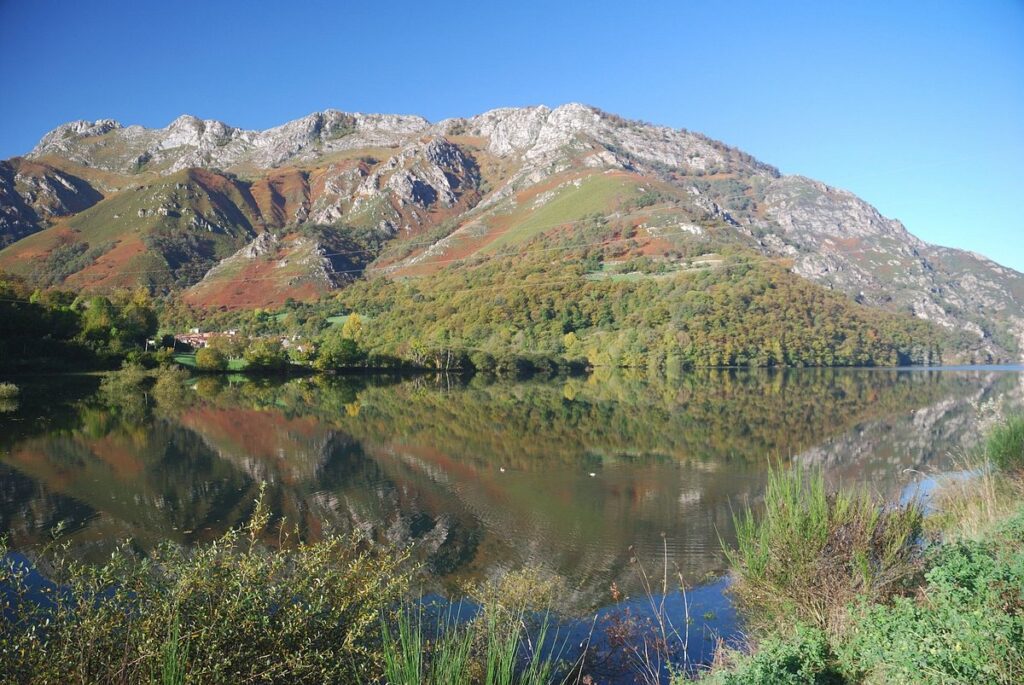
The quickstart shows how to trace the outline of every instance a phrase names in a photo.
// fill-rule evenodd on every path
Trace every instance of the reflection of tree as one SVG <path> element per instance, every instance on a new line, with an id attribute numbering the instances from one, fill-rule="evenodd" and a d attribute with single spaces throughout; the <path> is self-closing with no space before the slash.
<path id="1" fill-rule="evenodd" d="M 736 459 L 760 462 L 769 457 L 788 457 L 869 419 L 886 417 L 932 403 L 975 382 L 947 374 L 885 371 L 863 372 L 824 370 L 789 372 L 712 372 L 688 374 L 676 382 L 656 382 L 613 375 L 605 379 L 571 380 L 567 383 L 527 382 L 513 385 L 473 382 L 450 392 L 433 390 L 422 384 L 404 384 L 391 389 L 370 388 L 360 394 L 361 411 L 358 419 L 344 424 L 354 436 L 375 438 L 420 437 L 441 450 L 526 469 L 560 460 L 573 465 L 581 460 L 622 461 L 656 457 L 709 460 Z"/>
<path id="2" fill-rule="evenodd" d="M 95 383 L 59 410 L 47 409 L 50 422 L 4 435 L 4 461 L 13 476 L 0 504 L 4 530 L 19 530 L 19 544 L 43 539 L 46 526 L 64 516 L 80 529 L 77 540 L 135 536 L 144 547 L 164 537 L 189 542 L 207 539 L 248 518 L 257 483 L 266 480 L 268 503 L 308 538 L 330 531 L 360 530 L 377 539 L 417 544 L 420 556 L 431 571 L 457 581 L 528 563 L 538 564 L 594 592 L 623 575 L 632 543 L 643 553 L 657 554 L 663 530 L 690 580 L 720 566 L 718 535 L 728 537 L 735 503 L 758 496 L 768 456 L 795 456 L 841 469 L 844 480 L 868 477 L 893 482 L 900 471 L 934 455 L 970 428 L 968 402 L 1004 395 L 1015 377 L 927 372 L 791 371 L 787 372 L 705 372 L 666 382 L 613 374 L 568 380 L 509 383 L 454 379 L 302 378 L 293 380 L 210 378 L 160 378 L 141 414 L 95 390 Z M 45 412 L 30 391 L 15 418 Z"/>

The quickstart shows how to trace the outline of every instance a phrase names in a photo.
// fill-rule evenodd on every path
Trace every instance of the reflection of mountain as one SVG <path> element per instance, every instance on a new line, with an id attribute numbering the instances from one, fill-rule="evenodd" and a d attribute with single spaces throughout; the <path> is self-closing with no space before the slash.
<path id="1" fill-rule="evenodd" d="M 942 395 L 938 400 L 917 408 L 859 422 L 849 429 L 815 445 L 794 457 L 798 463 L 822 466 L 833 482 L 865 482 L 887 496 L 894 495 L 899 486 L 914 479 L 911 473 L 894 482 L 904 468 L 924 472 L 947 469 L 951 463 L 963 458 L 982 436 L 977 429 L 978 409 L 989 402 L 1011 408 L 1024 406 L 1024 376 L 1000 372 L 958 372 L 957 392 Z M 949 385 L 944 379 L 948 372 L 918 371 L 923 383 Z"/>
<path id="2" fill-rule="evenodd" d="M 13 446 L 4 458 L 8 465 L 44 486 L 44 490 L 85 504 L 96 512 L 104 527 L 121 537 L 129 535 L 146 544 L 167 538 L 186 541 L 210 535 L 203 530 L 220 530 L 224 519 L 246 511 L 251 497 L 242 493 L 252 489 L 244 476 L 206 450 L 196 436 L 175 423 L 157 420 L 143 427 L 122 424 L 106 409 L 87 408 L 82 410 L 82 425 L 80 429 L 28 439 Z"/>
<path id="3" fill-rule="evenodd" d="M 188 543 L 212 537 L 247 518 L 260 481 L 266 482 L 269 505 L 307 536 L 357 529 L 382 540 L 416 544 L 428 570 L 451 581 L 483 577 L 530 562 L 568 579 L 580 604 L 595 604 L 612 579 L 628 590 L 630 545 L 648 560 L 660 553 L 662 533 L 686 577 L 695 580 L 721 566 L 719 535 L 729 538 L 734 507 L 759 495 L 769 458 L 793 455 L 802 462 L 819 463 L 843 482 L 866 481 L 879 491 L 892 492 L 910 479 L 902 469 L 943 466 L 950 452 L 971 436 L 976 404 L 990 400 L 1021 404 L 1023 395 L 1018 374 L 965 372 L 812 371 L 693 374 L 673 384 L 617 377 L 552 382 L 437 384 L 425 378 L 383 384 L 364 380 L 299 379 L 283 383 L 224 384 L 211 379 L 130 413 L 96 396 L 70 403 L 52 427 L 27 421 L 3 438 L 0 522 L 18 546 L 43 540 L 55 522 L 68 518 L 83 546 L 97 548 L 129 534 L 146 546 L 166 537 Z M 37 411 L 30 401 L 15 418 Z"/>

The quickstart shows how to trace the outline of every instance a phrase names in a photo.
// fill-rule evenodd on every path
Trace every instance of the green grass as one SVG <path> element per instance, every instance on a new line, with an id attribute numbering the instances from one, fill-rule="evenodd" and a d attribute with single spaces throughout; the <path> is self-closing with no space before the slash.
<path id="1" fill-rule="evenodd" d="M 881 509 L 868 550 L 859 555 L 845 554 L 834 532 L 844 531 L 840 539 L 863 539 L 863 495 L 827 496 L 818 477 L 773 474 L 766 495 L 766 513 L 759 521 L 748 513 L 738 520 L 739 549 L 727 553 L 736 575 L 738 597 L 755 599 L 754 606 L 774 619 L 753 622 L 751 653 L 725 648 L 705 681 L 720 685 L 787 683 L 838 684 L 922 683 L 932 685 L 959 683 L 1017 684 L 1024 681 L 1024 511 L 1019 453 L 1024 439 L 1024 419 L 1015 416 L 991 432 L 980 455 L 987 464 L 971 479 L 952 479 L 931 501 L 937 509 L 928 522 L 932 531 L 919 574 L 904 574 L 906 531 L 917 527 L 912 509 Z M 854 593 L 838 593 L 843 603 L 835 604 L 835 577 L 862 576 L 863 559 L 878 559 L 866 567 L 890 582 L 901 576 L 910 582 L 899 591 L 879 592 L 861 581 Z M 815 620 L 816 611 L 800 611 L 822 596 L 832 597 L 837 609 L 832 626 Z M 815 554 L 841 561 L 824 565 L 833 569 L 833 575 L 818 574 Z M 830 520 L 850 522 L 837 528 Z"/>
<path id="2" fill-rule="evenodd" d="M 524 220 L 517 223 L 487 246 L 486 251 L 494 251 L 503 247 L 528 240 L 559 225 L 576 221 L 596 212 L 605 213 L 613 209 L 620 203 L 639 194 L 640 183 L 635 180 L 601 174 L 595 174 L 582 180 L 578 188 L 571 183 L 558 191 L 556 196 L 534 211 L 530 212 Z"/>
<path id="3" fill-rule="evenodd" d="M 432 635 L 425 634 L 423 610 L 407 610 L 400 613 L 393 627 L 382 622 L 382 652 L 386 682 L 390 685 L 461 685 L 470 681 L 482 685 L 546 685 L 557 682 L 556 675 L 558 651 L 550 648 L 549 624 L 546 617 L 532 636 L 527 637 L 529 617 L 523 606 L 512 610 L 492 605 L 483 607 L 482 612 L 475 620 L 460 624 L 457 620 L 450 618 L 438 620 Z"/>
<path id="4" fill-rule="evenodd" d="M 1014 685 L 1024 681 L 1024 509 L 1018 505 L 1017 514 L 992 530 L 984 540 L 947 542 L 932 548 L 924 581 L 914 596 L 898 596 L 890 602 L 873 602 L 863 597 L 849 608 L 850 631 L 840 640 L 830 639 L 822 630 L 802 625 L 786 634 L 775 632 L 762 639 L 751 655 L 726 650 L 720 657 L 721 665 L 703 681 L 714 685 L 835 684 L 920 683 L 924 685 L 975 683 Z"/>
<path id="5" fill-rule="evenodd" d="M 62 592 L 49 591 L 41 603 L 25 564 L 0 542 L 0 583 L 5 589 L 4 617 L 0 625 L 0 669 L 5 683 L 332 683 L 347 684 L 380 677 L 379 618 L 406 594 L 410 580 L 407 554 L 401 550 L 376 547 L 356 538 L 336 537 L 304 545 L 284 536 L 281 550 L 262 545 L 261 539 L 280 540 L 278 531 L 268 529 L 269 516 L 260 499 L 250 524 L 192 552 L 169 544 L 142 558 L 126 543 L 97 567 L 72 560 L 60 550 L 45 554 L 39 565 Z"/>
<path id="6" fill-rule="evenodd" d="M 933 551 L 924 585 L 917 597 L 897 597 L 891 605 L 863 602 L 852 614 L 855 630 L 836 648 L 838 659 L 851 682 L 910 682 L 939 685 L 946 683 L 988 683 L 1009 685 L 1024 681 L 1024 509 L 1015 517 L 1001 526 L 985 541 L 946 543 Z"/>
<path id="7" fill-rule="evenodd" d="M 351 315 L 352 314 L 346 314 L 344 315 L 339 315 L 327 317 L 326 320 L 330 325 L 340 327 L 344 325 Z M 359 317 L 364 323 L 371 321 L 375 318 L 366 314 L 359 313 Z"/>
<path id="8" fill-rule="evenodd" d="M 173 360 L 177 363 L 189 369 L 196 369 L 195 353 L 178 353 L 173 356 Z M 233 358 L 228 361 L 228 371 L 241 371 L 246 369 L 248 365 L 244 358 Z"/>

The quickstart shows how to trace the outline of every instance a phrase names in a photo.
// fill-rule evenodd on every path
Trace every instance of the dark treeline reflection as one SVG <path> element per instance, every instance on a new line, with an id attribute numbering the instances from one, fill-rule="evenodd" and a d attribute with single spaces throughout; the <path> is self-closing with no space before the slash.
<path id="1" fill-rule="evenodd" d="M 213 378 L 159 384 L 145 392 L 111 394 L 90 377 L 53 377 L 26 383 L 20 402 L 0 414 L 0 529 L 17 549 L 43 545 L 61 524 L 81 556 L 97 556 L 128 536 L 143 550 L 165 538 L 189 545 L 209 540 L 247 519 L 262 481 L 275 514 L 306 539 L 355 529 L 381 540 L 415 544 L 427 571 L 445 588 L 527 564 L 536 564 L 567 580 L 579 606 L 598 604 L 612 581 L 631 589 L 630 556 L 654 559 L 665 545 L 688 579 L 695 581 L 722 568 L 719 537 L 730 539 L 735 507 L 758 498 L 769 463 L 794 461 L 822 465 L 831 479 L 866 483 L 881 494 L 894 495 L 920 471 L 945 468 L 953 454 L 974 439 L 977 413 L 1020 402 L 1020 374 L 988 371 L 798 370 L 694 373 L 672 381 L 614 375 L 507 383 L 481 378 L 306 378 L 284 381 Z"/>

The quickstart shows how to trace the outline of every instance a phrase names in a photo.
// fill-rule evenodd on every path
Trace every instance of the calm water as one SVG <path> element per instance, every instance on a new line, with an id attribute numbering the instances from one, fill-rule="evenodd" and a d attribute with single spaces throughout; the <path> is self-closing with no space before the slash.
<path id="1" fill-rule="evenodd" d="M 246 520 L 262 481 L 274 510 L 312 539 L 331 531 L 359 529 L 379 539 L 415 543 L 439 591 L 451 594 L 461 581 L 493 576 L 530 563 L 564 579 L 571 591 L 566 603 L 582 612 L 610 603 L 609 588 L 613 582 L 629 594 L 638 588 L 633 557 L 657 564 L 665 547 L 688 581 L 695 583 L 723 570 L 719 538 L 732 539 L 732 512 L 759 497 L 770 461 L 785 460 L 821 465 L 832 482 L 862 483 L 891 498 L 925 474 L 954 468 L 955 457 L 977 440 L 980 420 L 1024 404 L 1024 374 L 1017 368 L 927 371 L 879 370 L 697 373 L 672 381 L 612 375 L 557 381 L 495 382 L 449 378 L 384 379 L 300 379 L 282 382 L 205 378 L 159 392 L 111 398 L 99 390 L 99 377 L 79 376 L 22 379 L 22 399 L 0 406 L 0 532 L 22 551 L 45 542 L 58 522 L 67 526 L 76 554 L 98 558 L 116 541 L 131 536 L 144 548 L 166 539 L 194 545 Z"/>

